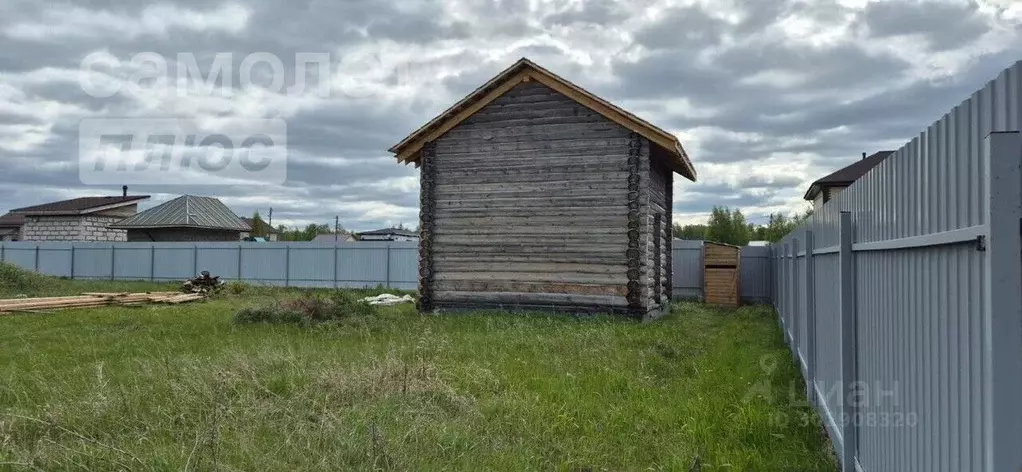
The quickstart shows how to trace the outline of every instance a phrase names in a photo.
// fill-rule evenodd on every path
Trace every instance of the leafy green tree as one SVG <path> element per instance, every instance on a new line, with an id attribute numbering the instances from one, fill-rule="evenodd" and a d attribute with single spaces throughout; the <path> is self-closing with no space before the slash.
<path id="1" fill-rule="evenodd" d="M 749 227 L 744 216 L 739 209 L 732 210 L 727 207 L 719 207 L 715 206 L 711 211 L 707 229 L 705 234 L 707 240 L 736 245 L 737 246 L 745 246 L 749 242 L 750 234 Z"/>
<path id="2" fill-rule="evenodd" d="M 703 224 L 697 224 L 681 225 L 678 223 L 674 223 L 672 233 L 675 238 L 691 240 L 701 240 L 705 239 L 707 225 Z"/>
<path id="3" fill-rule="evenodd" d="M 250 235 L 254 237 L 265 237 L 268 235 L 270 227 L 261 217 L 260 213 L 257 211 L 253 213 L 251 218 L 252 222 Z"/>

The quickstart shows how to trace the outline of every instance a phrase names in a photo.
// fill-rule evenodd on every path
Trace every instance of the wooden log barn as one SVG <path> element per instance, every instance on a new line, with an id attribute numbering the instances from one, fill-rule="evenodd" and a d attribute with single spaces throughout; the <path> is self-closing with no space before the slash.
<path id="1" fill-rule="evenodd" d="M 673 175 L 677 173 L 694 182 L 697 173 L 676 137 L 523 58 L 391 148 L 398 161 L 421 168 L 420 186 L 419 310 L 424 311 L 491 308 L 580 312 L 610 312 L 646 319 L 657 316 L 669 305 L 672 284 L 671 245 Z"/>

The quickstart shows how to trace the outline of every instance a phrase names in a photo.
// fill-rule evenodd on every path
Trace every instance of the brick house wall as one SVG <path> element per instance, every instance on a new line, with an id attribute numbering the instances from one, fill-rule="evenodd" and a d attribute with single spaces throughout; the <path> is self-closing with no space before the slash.
<path id="1" fill-rule="evenodd" d="M 127 232 L 123 230 L 114 230 L 106 227 L 121 220 L 123 216 L 111 216 L 96 214 L 75 216 L 26 216 L 22 231 L 22 239 L 28 241 L 127 241 Z"/>
<path id="2" fill-rule="evenodd" d="M 216 241 L 221 242 L 238 242 L 241 238 L 239 231 L 229 231 L 194 228 L 158 228 L 156 229 L 132 229 L 127 231 L 127 241 L 134 242 L 150 242 L 152 241 L 165 242 Z"/>

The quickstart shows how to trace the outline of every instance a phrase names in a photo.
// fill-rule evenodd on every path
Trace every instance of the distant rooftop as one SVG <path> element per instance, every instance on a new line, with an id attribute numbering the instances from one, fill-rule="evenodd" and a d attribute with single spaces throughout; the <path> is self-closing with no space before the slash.
<path id="1" fill-rule="evenodd" d="M 12 213 L 10 212 L 0 217 L 0 228 L 20 228 L 24 223 L 25 218 L 24 214 L 18 213 Z"/>
<path id="2" fill-rule="evenodd" d="M 826 187 L 840 187 L 849 186 L 867 173 L 895 152 L 893 151 L 880 151 L 867 157 L 865 157 L 849 165 L 813 182 L 804 197 L 807 200 L 814 200 L 819 192 Z"/>
<path id="3" fill-rule="evenodd" d="M 254 221 L 252 218 L 244 217 L 239 217 L 240 221 L 241 220 L 251 228 L 254 228 L 253 223 L 254 225 Z M 267 234 L 277 234 L 278 232 L 277 230 L 264 221 L 266 225 L 267 230 L 266 231 Z"/>
<path id="4" fill-rule="evenodd" d="M 128 205 L 151 197 L 147 195 L 135 195 L 131 196 L 116 196 L 82 197 L 32 206 L 12 209 L 10 213 L 19 213 L 25 215 L 47 215 L 60 216 L 85 214 Z"/>
<path id="5" fill-rule="evenodd" d="M 245 231 L 250 231 L 251 227 L 240 218 L 218 199 L 210 197 L 184 195 L 144 211 L 110 226 L 116 229 L 141 229 L 183 227 Z"/>
<path id="6" fill-rule="evenodd" d="M 390 235 L 408 237 L 420 237 L 418 232 L 402 229 L 392 228 L 378 230 L 366 231 L 358 233 L 359 237 L 368 235 L 375 236 L 385 236 Z"/>

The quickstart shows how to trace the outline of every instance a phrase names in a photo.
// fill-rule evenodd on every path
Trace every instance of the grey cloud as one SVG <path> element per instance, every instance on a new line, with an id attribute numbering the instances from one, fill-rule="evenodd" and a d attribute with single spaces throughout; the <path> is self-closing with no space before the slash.
<path id="1" fill-rule="evenodd" d="M 868 2 L 861 20 L 873 36 L 881 38 L 893 38 L 903 35 L 919 34 L 926 38 L 933 49 L 940 51 L 957 48 L 976 39 L 987 31 L 989 27 L 979 13 L 979 5 L 974 1 L 952 3 L 946 2 Z"/>
<path id="2" fill-rule="evenodd" d="M 724 23 L 698 7 L 673 7 L 659 14 L 659 20 L 639 31 L 626 31 L 623 24 L 645 14 L 643 2 L 585 1 L 566 9 L 522 0 L 429 0 L 401 4 L 371 0 L 251 0 L 248 27 L 240 33 L 171 31 L 160 37 L 143 35 L 128 43 L 115 37 L 69 41 L 6 41 L 0 49 L 0 75 L 49 67 L 74 69 L 85 54 L 103 48 L 123 59 L 148 50 L 173 59 L 178 52 L 194 53 L 205 78 L 215 53 L 235 53 L 235 74 L 244 55 L 265 51 L 280 57 L 293 78 L 297 52 L 330 52 L 335 61 L 368 44 L 390 42 L 429 49 L 432 53 L 391 72 L 380 84 L 404 88 L 443 72 L 442 91 L 416 94 L 398 103 L 368 97 L 332 96 L 287 118 L 292 159 L 285 186 L 132 186 L 132 192 L 160 194 L 198 193 L 222 197 L 239 213 L 248 214 L 258 206 L 245 198 L 272 198 L 276 222 L 285 219 L 327 223 L 337 214 L 348 228 L 369 229 L 398 221 L 414 225 L 418 192 L 396 190 L 380 182 L 417 176 L 415 167 L 398 165 L 385 149 L 524 55 L 615 103 L 643 103 L 637 111 L 663 127 L 683 131 L 706 127 L 755 136 L 752 140 L 719 136 L 702 143 L 694 162 L 736 162 L 749 169 L 732 184 L 685 183 L 676 206 L 677 213 L 707 212 L 714 205 L 748 208 L 782 204 L 801 193 L 799 178 L 763 176 L 755 171 L 758 160 L 782 151 L 807 155 L 814 169 L 837 169 L 864 152 L 894 147 L 912 137 L 1014 60 L 1022 46 L 1021 31 L 1008 51 L 978 56 L 962 74 L 933 82 L 912 77 L 913 69 L 893 55 L 868 53 L 861 42 L 870 38 L 889 38 L 891 48 L 897 48 L 896 34 L 910 32 L 926 36 L 935 49 L 948 49 L 976 39 L 989 27 L 972 7 L 939 5 L 933 12 L 901 1 L 868 5 L 851 34 L 828 46 L 813 49 L 756 37 L 783 16 L 797 16 L 826 24 L 856 13 L 833 0 L 740 2 L 744 12 Z M 118 193 L 118 186 L 91 188 L 79 184 L 73 162 L 77 154 L 77 118 L 63 117 L 53 121 L 53 139 L 25 153 L 0 152 L 0 193 L 4 207 L 22 206 L 62 197 L 67 189 L 89 194 Z M 105 116 L 157 116 L 166 110 L 141 110 L 139 102 L 121 97 L 94 100 L 73 83 L 18 85 L 29 98 L 72 104 Z M 24 0 L 0 3 L 0 30 L 16 22 L 40 17 L 47 5 Z M 149 3 L 88 0 L 73 5 L 137 15 Z M 750 83 L 746 79 L 767 70 L 805 77 L 796 85 Z M 622 49 L 591 39 L 593 32 L 617 30 L 631 35 L 635 43 Z M 581 55 L 612 69 L 616 83 L 590 79 L 591 70 L 578 59 Z M 48 124 L 45 117 L 32 118 L 0 111 L 0 124 Z M 684 98 L 701 112 L 698 116 L 682 115 L 662 103 Z M 364 205 L 398 208 L 367 217 Z M 209 9 L 208 1 L 175 1 L 193 9 Z M 456 11 L 457 23 L 437 13 L 444 8 Z M 723 176 L 701 171 L 701 177 L 718 183 Z M 850 89 L 863 98 L 847 100 Z M 380 67 L 369 58 L 366 67 Z"/>
<path id="3" fill-rule="evenodd" d="M 672 8 L 657 21 L 636 34 L 634 39 L 641 45 L 652 50 L 688 48 L 720 44 L 723 32 L 729 27 L 723 20 L 710 16 L 703 8 L 697 5 Z"/>

